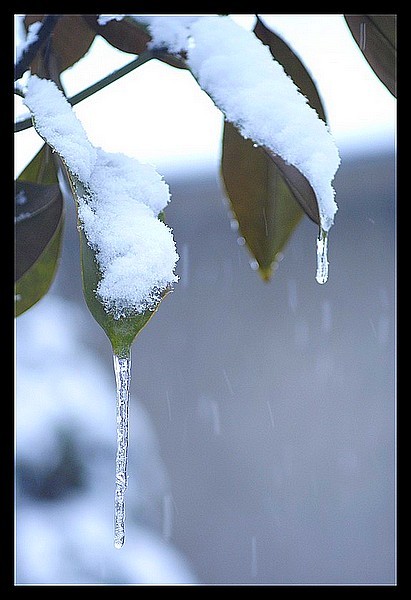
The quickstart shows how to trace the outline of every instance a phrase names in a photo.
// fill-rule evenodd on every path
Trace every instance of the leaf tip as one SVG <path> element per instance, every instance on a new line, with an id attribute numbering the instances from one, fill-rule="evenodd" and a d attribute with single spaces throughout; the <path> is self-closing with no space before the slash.
<path id="1" fill-rule="evenodd" d="M 273 269 L 272 265 L 271 265 L 263 267 L 259 266 L 258 270 L 262 280 L 268 283 L 271 279 Z"/>

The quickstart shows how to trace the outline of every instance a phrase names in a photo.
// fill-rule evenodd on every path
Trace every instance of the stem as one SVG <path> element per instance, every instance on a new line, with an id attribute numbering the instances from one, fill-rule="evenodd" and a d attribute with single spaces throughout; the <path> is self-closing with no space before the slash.
<path id="1" fill-rule="evenodd" d="M 73 96 L 69 101 L 72 106 L 78 103 L 112 83 L 153 58 L 153 55 L 151 51 L 146 51 L 142 53 L 135 59 L 126 65 L 115 71 L 110 74 L 81 92 Z"/>
<path id="2" fill-rule="evenodd" d="M 138 57 L 119 69 L 113 72 L 72 97 L 67 99 L 69 103 L 73 106 L 87 98 L 135 69 L 147 62 L 155 56 L 151 51 L 145 51 L 138 56 Z M 14 131 L 19 132 L 29 128 L 32 126 L 32 121 L 30 117 L 16 123 Z"/>

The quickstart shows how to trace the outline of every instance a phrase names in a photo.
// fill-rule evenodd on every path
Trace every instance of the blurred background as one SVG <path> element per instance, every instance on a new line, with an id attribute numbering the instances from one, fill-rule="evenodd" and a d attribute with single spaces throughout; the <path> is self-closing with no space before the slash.
<path id="1" fill-rule="evenodd" d="M 50 293 L 16 322 L 16 584 L 76 583 L 103 584 L 393 584 L 396 578 L 395 545 L 395 366 L 396 286 L 395 215 L 395 101 L 368 68 L 340 15 L 268 15 L 265 20 L 297 51 L 318 85 L 343 160 L 334 182 L 339 209 L 329 242 L 330 276 L 324 287 L 315 282 L 315 225 L 306 218 L 297 227 L 269 284 L 261 281 L 231 219 L 219 172 L 222 117 L 189 74 L 152 61 L 74 108 L 94 144 L 154 163 L 169 185 L 173 197 L 165 215 L 178 245 L 180 281 L 133 345 L 129 480 L 125 545 L 120 551 L 113 548 L 113 515 L 115 435 L 115 391 L 110 344 L 86 308 L 82 295 L 74 205 L 67 199 L 64 243 L 60 267 Z M 132 59 L 98 39 L 82 62 L 66 72 L 64 82 L 69 96 Z M 16 134 L 15 157 L 17 175 L 42 144 L 33 130 Z M 238 22 L 249 28 L 252 16 L 237 15 Z M 27 112 L 17 103 L 16 115 Z"/>

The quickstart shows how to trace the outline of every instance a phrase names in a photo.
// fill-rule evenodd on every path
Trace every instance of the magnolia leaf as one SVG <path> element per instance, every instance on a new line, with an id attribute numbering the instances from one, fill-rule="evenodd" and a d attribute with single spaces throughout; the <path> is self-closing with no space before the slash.
<path id="1" fill-rule="evenodd" d="M 102 276 L 95 251 L 88 243 L 81 221 L 79 219 L 78 226 L 80 238 L 81 269 L 83 292 L 88 308 L 93 317 L 105 332 L 112 346 L 113 353 L 119 357 L 128 358 L 133 341 L 156 311 L 160 303 L 159 301 L 155 310 L 147 310 L 143 312 L 117 318 L 106 309 L 97 293 L 97 288 Z M 75 200 L 76 208 L 80 197 L 86 193 L 86 185 L 66 169 L 65 170 Z M 166 296 L 168 290 L 163 293 L 161 300 Z"/>
<path id="2" fill-rule="evenodd" d="M 127 358 L 131 347 L 137 335 L 147 323 L 153 315 L 155 311 L 148 310 L 143 313 L 117 319 L 108 312 L 107 312 L 96 293 L 97 286 L 101 278 L 101 273 L 97 262 L 95 253 L 88 243 L 83 230 L 80 229 L 81 270 L 84 296 L 89 310 L 96 321 L 102 328 L 111 342 L 113 353 L 119 357 Z"/>
<path id="3" fill-rule="evenodd" d="M 25 181 L 34 183 L 54 185 L 58 183 L 57 171 L 55 159 L 56 157 L 49 145 L 45 143 L 19 176 L 17 181 Z"/>
<path id="4" fill-rule="evenodd" d="M 32 265 L 19 279 L 15 284 L 16 316 L 18 316 L 30 308 L 37 302 L 47 293 L 54 278 L 60 256 L 64 217 L 61 211 L 61 216 L 53 234 L 49 241 L 36 261 Z"/>
<path id="5" fill-rule="evenodd" d="M 263 148 L 268 157 L 275 163 L 293 194 L 294 199 L 298 202 L 305 213 L 312 221 L 318 225 L 320 225 L 320 218 L 316 196 L 314 191 L 307 179 L 306 179 L 296 167 L 284 161 L 279 155 L 275 154 L 268 148 Z"/>
<path id="6" fill-rule="evenodd" d="M 222 176 L 233 212 L 238 222 L 240 231 L 250 251 L 257 262 L 260 275 L 267 281 L 270 277 L 278 254 L 282 251 L 290 236 L 305 212 L 310 219 L 319 225 L 320 219 L 316 196 L 310 184 L 300 171 L 267 148 L 257 146 L 250 140 L 244 139 L 233 124 L 225 122 L 222 145 Z M 300 60 L 282 39 L 266 27 L 258 17 L 253 33 L 270 49 L 275 59 L 279 61 L 320 117 L 325 121 L 325 112 L 317 89 L 311 77 Z"/>
<path id="7" fill-rule="evenodd" d="M 253 142 L 245 139 L 231 123 L 225 122 L 223 136 L 222 173 L 225 185 L 241 234 L 244 238 L 248 247 L 258 264 L 259 271 L 264 280 L 270 280 L 276 257 L 282 250 L 292 232 L 302 217 L 303 213 L 280 170 L 276 164 L 262 147 L 254 147 Z"/>
<path id="8" fill-rule="evenodd" d="M 396 97 L 396 15 L 384 14 L 382 15 L 343 15 L 346 21 L 351 33 L 364 56 L 376 75 L 391 93 Z"/>
<path id="9" fill-rule="evenodd" d="M 15 188 L 16 203 L 15 228 L 16 253 L 15 276 L 16 282 L 36 262 L 53 236 L 61 218 L 63 207 L 62 196 L 58 185 L 46 185 L 17 181 Z"/>
<path id="10" fill-rule="evenodd" d="M 96 35 L 94 30 L 90 28 L 81 15 L 61 15 L 50 37 L 50 46 L 46 44 L 30 65 L 31 72 L 37 74 L 42 77 L 48 76 L 44 69 L 49 60 L 53 60 L 55 64 L 52 65 L 52 69 L 60 73 L 72 66 L 86 54 L 90 47 Z M 42 21 L 45 15 L 26 15 L 24 22 L 26 27 L 37 21 Z M 47 53 L 47 61 L 43 51 Z"/>
<path id="11" fill-rule="evenodd" d="M 151 39 L 147 26 L 129 17 L 125 17 L 120 20 L 113 19 L 109 21 L 104 25 L 98 24 L 98 15 L 82 15 L 87 24 L 98 34 L 105 38 L 112 46 L 125 52 L 138 55 L 147 50 L 147 46 Z M 166 52 L 152 50 L 152 57 L 160 60 L 172 66 L 179 68 L 186 68 L 184 62 L 176 56 L 170 54 Z"/>
<path id="12" fill-rule="evenodd" d="M 325 122 L 327 121 L 325 111 L 318 91 L 315 84 L 307 70 L 299 58 L 284 41 L 276 34 L 265 26 L 261 19 L 257 17 L 254 33 L 264 44 L 268 46 L 273 57 L 280 63 L 302 93 L 307 99 L 310 106 L 315 109 L 319 117 Z M 279 156 L 265 148 L 266 153 L 275 161 L 291 189 L 295 198 L 309 218 L 319 225 L 320 220 L 317 200 L 314 191 L 306 178 L 292 165 L 287 163 Z"/>
<path id="13" fill-rule="evenodd" d="M 152 39 L 147 31 L 135 21 L 124 18 L 118 21 L 114 19 L 109 21 L 104 25 L 98 24 L 98 15 L 82 15 L 82 17 L 89 27 L 91 28 L 113 46 L 121 51 L 138 55 L 147 49 L 147 44 Z"/>
<path id="14" fill-rule="evenodd" d="M 79 203 L 91 193 L 87 181 L 83 181 L 69 169 L 63 150 L 54 149 L 61 167 L 62 175 L 66 180 L 72 193 L 77 211 L 78 225 L 80 236 L 83 291 L 87 305 L 92 315 L 103 329 L 110 340 L 114 353 L 119 357 L 128 357 L 131 345 L 137 335 L 154 313 L 160 302 L 169 290 L 165 290 L 154 310 L 148 310 L 142 313 L 134 313 L 129 316 L 117 317 L 106 309 L 97 292 L 98 285 L 102 277 L 99 267 L 96 251 L 88 244 L 78 212 Z M 47 133 L 38 131 L 35 116 L 32 123 L 39 134 L 47 143 Z"/>
<path id="15" fill-rule="evenodd" d="M 27 310 L 46 294 L 54 278 L 58 265 L 60 254 L 64 220 L 63 199 L 57 180 L 56 168 L 50 154 L 50 150 L 45 144 L 22 173 L 16 182 L 15 271 L 16 316 Z"/>
<path id="16" fill-rule="evenodd" d="M 291 49 L 284 40 L 268 28 L 258 16 L 253 32 L 265 45 L 269 46 L 272 55 L 283 67 L 286 72 L 292 79 L 299 89 L 302 94 L 307 98 L 309 103 L 317 112 L 320 118 L 326 122 L 326 114 L 319 94 L 315 84 L 307 70 L 299 58 Z"/>

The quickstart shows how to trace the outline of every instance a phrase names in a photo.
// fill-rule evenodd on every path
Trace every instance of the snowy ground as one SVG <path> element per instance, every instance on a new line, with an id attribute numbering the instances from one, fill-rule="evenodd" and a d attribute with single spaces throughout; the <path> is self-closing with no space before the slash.
<path id="1" fill-rule="evenodd" d="M 160 455 L 155 432 L 145 409 L 134 400 L 131 408 L 132 430 L 130 456 L 133 471 L 127 496 L 127 546 L 121 553 L 113 547 L 114 464 L 115 442 L 115 415 L 113 403 L 113 373 L 87 348 L 82 330 L 84 315 L 72 301 L 51 294 L 31 312 L 22 315 L 17 328 L 18 365 L 16 414 L 17 480 L 16 542 L 16 583 L 33 583 L 175 583 L 195 581 L 187 562 L 169 542 L 171 492 L 168 479 Z"/>
<path id="2" fill-rule="evenodd" d="M 250 267 L 246 249 L 238 244 L 224 203 L 216 169 L 187 175 L 164 172 L 173 197 L 167 212 L 181 258 L 177 266 L 181 280 L 133 346 L 132 406 L 126 546 L 115 551 L 112 541 L 115 437 L 114 380 L 109 343 L 84 306 L 78 263 L 78 244 L 72 207 L 67 207 L 67 228 L 61 268 L 50 295 L 17 321 L 17 513 L 16 582 L 21 583 L 145 583 L 392 584 L 395 577 L 395 259 L 394 154 L 344 160 L 335 182 L 339 211 L 329 239 L 330 281 L 324 287 L 315 283 L 315 226 L 306 219 L 299 225 L 270 284 L 265 284 Z"/>

